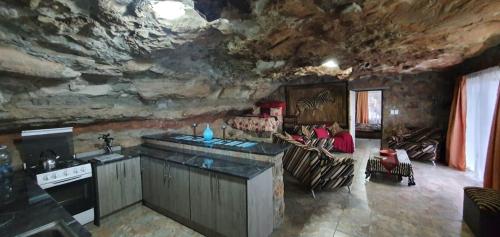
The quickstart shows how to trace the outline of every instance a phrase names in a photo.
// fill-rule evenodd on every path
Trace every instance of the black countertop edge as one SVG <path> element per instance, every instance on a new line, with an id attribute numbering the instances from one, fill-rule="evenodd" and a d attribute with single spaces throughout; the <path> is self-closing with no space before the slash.
<path id="1" fill-rule="evenodd" d="M 98 166 L 112 163 L 134 158 L 140 156 L 144 156 L 164 160 L 182 165 L 216 172 L 246 179 L 251 179 L 268 169 L 274 166 L 274 164 L 269 162 L 247 159 L 195 151 L 190 151 L 182 149 L 169 148 L 151 144 L 145 144 L 133 147 L 122 148 L 121 153 L 125 158 L 118 159 L 103 163 L 92 160 L 92 157 L 86 158 L 98 165 Z M 211 161 L 217 165 L 207 165 L 208 160 L 213 160 Z"/>
<path id="2" fill-rule="evenodd" d="M 202 147 L 206 147 L 239 152 L 262 155 L 273 156 L 277 155 L 289 148 L 291 144 L 276 144 L 272 143 L 240 140 L 229 139 L 233 141 L 249 142 L 253 142 L 258 143 L 251 147 L 246 148 L 234 146 L 230 146 L 218 144 L 209 144 L 202 142 L 190 141 L 177 139 L 174 137 L 182 136 L 187 134 L 167 133 L 162 133 L 160 134 L 148 135 L 142 136 L 142 139 L 148 139 L 152 140 L 165 141 L 183 144 L 189 145 L 193 145 Z"/>
<path id="3" fill-rule="evenodd" d="M 181 149 L 173 149 L 149 144 L 141 146 L 142 155 L 154 158 L 161 159 L 195 168 L 206 170 L 246 179 L 251 179 L 262 173 L 268 169 L 274 167 L 273 163 L 255 160 L 207 153 L 196 151 L 188 151 Z M 206 164 L 207 160 L 213 162 L 212 166 Z"/>
<path id="4" fill-rule="evenodd" d="M 0 186 L 2 198 L 0 204 L 0 236 L 5 237 L 16 236 L 46 225 L 55 222 L 61 222 L 67 225 L 77 236 L 84 237 L 90 237 L 91 233 L 77 221 L 58 203 L 44 190 L 38 186 L 33 178 L 24 171 L 15 171 L 12 177 L 0 178 Z M 11 190 L 8 195 L 4 190 Z"/>

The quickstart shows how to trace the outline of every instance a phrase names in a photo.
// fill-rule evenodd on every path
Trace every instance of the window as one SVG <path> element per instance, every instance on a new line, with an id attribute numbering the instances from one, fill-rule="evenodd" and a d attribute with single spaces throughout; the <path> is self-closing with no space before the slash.
<path id="1" fill-rule="evenodd" d="M 483 181 L 483 179 L 490 134 L 493 116 L 500 79 L 500 68 L 496 67 L 468 75 L 466 81 L 466 102 L 467 106 L 466 117 L 466 168 L 472 171 L 475 179 Z"/>
<path id="2" fill-rule="evenodd" d="M 368 108 L 369 114 L 368 116 L 369 124 L 381 124 L 381 113 L 382 95 L 381 91 L 369 91 L 368 94 Z"/>

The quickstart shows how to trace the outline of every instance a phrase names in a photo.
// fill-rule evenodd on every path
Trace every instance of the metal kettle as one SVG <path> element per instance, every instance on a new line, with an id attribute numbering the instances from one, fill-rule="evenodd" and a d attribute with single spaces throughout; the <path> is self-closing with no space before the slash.
<path id="1" fill-rule="evenodd" d="M 43 151 L 40 153 L 40 157 L 42 161 L 42 166 L 44 170 L 50 170 L 55 168 L 56 166 L 56 160 L 60 158 L 60 157 L 57 153 L 52 150 L 48 149 L 48 150 Z M 51 154 L 52 155 L 47 155 L 47 152 Z"/>

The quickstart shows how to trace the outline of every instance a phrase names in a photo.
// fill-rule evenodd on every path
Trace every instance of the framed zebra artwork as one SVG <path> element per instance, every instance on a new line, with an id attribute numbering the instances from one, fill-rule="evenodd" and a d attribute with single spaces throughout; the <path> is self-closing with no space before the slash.
<path id="1" fill-rule="evenodd" d="M 338 122 L 344 128 L 348 127 L 348 91 L 347 82 L 334 82 L 336 83 L 322 84 L 294 85 L 286 87 L 286 117 L 293 117 L 297 124 L 330 124 L 334 122 Z"/>

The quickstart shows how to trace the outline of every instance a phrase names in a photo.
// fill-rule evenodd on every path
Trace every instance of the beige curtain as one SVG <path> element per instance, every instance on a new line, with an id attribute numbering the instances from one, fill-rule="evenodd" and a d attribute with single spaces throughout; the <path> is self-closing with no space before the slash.
<path id="1" fill-rule="evenodd" d="M 466 120 L 467 105 L 466 100 L 466 78 L 461 76 L 456 83 L 454 93 L 454 97 L 452 103 L 450 114 L 448 130 L 447 134 L 446 147 L 446 160 L 449 166 L 455 168 L 459 170 L 464 171 L 466 167 L 465 142 Z"/>
<path id="2" fill-rule="evenodd" d="M 498 89 L 497 100 L 494 115 L 492 123 L 492 127 L 490 135 L 490 139 L 488 149 L 486 164 L 484 178 L 484 187 L 488 188 L 492 188 L 500 191 L 500 85 Z"/>
<path id="3" fill-rule="evenodd" d="M 356 109 L 357 110 L 356 115 L 356 122 L 359 123 L 364 124 L 368 124 L 369 118 L 368 98 L 368 91 L 365 91 L 361 92 L 357 92 Z"/>

